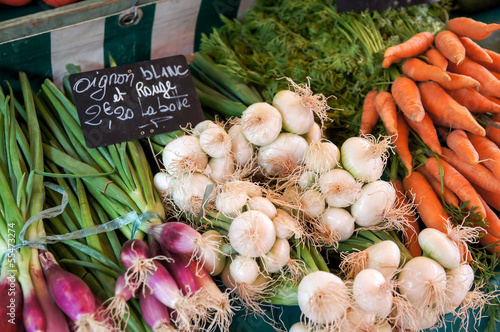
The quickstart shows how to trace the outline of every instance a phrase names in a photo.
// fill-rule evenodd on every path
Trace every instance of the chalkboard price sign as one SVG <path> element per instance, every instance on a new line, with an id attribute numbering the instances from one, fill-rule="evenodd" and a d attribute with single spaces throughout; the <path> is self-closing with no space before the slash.
<path id="1" fill-rule="evenodd" d="M 151 136 L 175 130 L 190 123 L 194 126 L 205 119 L 203 114 L 189 70 L 186 58 L 180 55 L 170 57 L 69 75 L 69 80 L 87 146 L 93 148 Z"/>

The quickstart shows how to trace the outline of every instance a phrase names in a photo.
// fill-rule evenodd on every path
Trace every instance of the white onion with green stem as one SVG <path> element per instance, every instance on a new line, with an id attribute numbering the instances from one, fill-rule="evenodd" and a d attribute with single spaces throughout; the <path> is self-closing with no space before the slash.
<path id="1" fill-rule="evenodd" d="M 166 172 L 164 172 L 160 171 L 155 174 L 153 180 L 154 185 L 159 194 L 160 194 L 161 198 L 170 198 L 172 194 L 174 187 L 173 185 L 172 185 L 175 181 L 171 175 Z"/>
<path id="2" fill-rule="evenodd" d="M 291 248 L 288 240 L 284 239 L 277 238 L 273 246 L 266 255 L 262 257 L 264 268 L 268 273 L 277 273 L 281 271 L 289 262 L 291 258 L 290 253 Z"/>
<path id="3" fill-rule="evenodd" d="M 453 312 L 455 310 L 460 306 L 473 286 L 474 280 L 475 279 L 474 272 L 470 265 L 466 263 L 463 263 L 456 267 L 446 271 L 446 282 L 447 284 L 445 294 L 446 294 L 445 309 L 445 313 Z"/>
<path id="4" fill-rule="evenodd" d="M 336 246 L 339 242 L 347 240 L 353 235 L 355 227 L 355 218 L 345 209 L 342 208 L 328 207 L 318 219 L 318 223 L 315 223 L 316 229 L 314 233 L 313 240 L 317 243 L 321 243 L 327 246 L 337 247 Z"/>
<path id="5" fill-rule="evenodd" d="M 220 126 L 215 122 L 211 120 L 204 120 L 195 125 L 195 126 L 191 132 L 192 135 L 198 136 L 204 131 L 207 129 L 212 128 L 216 128 Z"/>
<path id="6" fill-rule="evenodd" d="M 300 134 L 304 134 L 310 131 L 314 124 L 314 118 L 316 114 L 322 122 L 327 119 L 327 111 L 330 107 L 327 104 L 327 98 L 321 94 L 313 94 L 308 80 L 308 84 L 297 84 L 289 78 L 286 78 L 295 91 L 287 90 L 280 90 L 274 95 L 272 103 L 281 113 L 283 120 L 283 130 L 291 133 Z"/>
<path id="7" fill-rule="evenodd" d="M 258 279 L 263 275 L 258 264 L 254 258 L 246 256 L 238 255 L 232 258 L 232 260 L 227 262 L 225 267 L 221 274 L 221 279 L 226 287 L 238 294 L 239 299 L 246 309 L 256 315 L 264 315 L 265 312 L 260 305 L 260 301 L 268 294 L 266 290 L 268 284 L 266 281 L 262 282 Z"/>
<path id="8" fill-rule="evenodd" d="M 448 235 L 434 228 L 425 228 L 418 234 L 418 242 L 422 250 L 424 256 L 431 258 L 441 264 L 444 268 L 449 269 L 457 268 L 460 264 L 461 260 L 461 254 L 460 249 L 457 244 L 448 237 Z"/>
<path id="9" fill-rule="evenodd" d="M 275 227 L 276 234 L 277 238 L 285 239 L 289 239 L 293 236 L 300 239 L 304 236 L 304 232 L 302 228 L 298 219 L 286 211 L 280 208 L 277 208 L 277 215 L 272 220 Z"/>
<path id="10" fill-rule="evenodd" d="M 363 184 L 354 178 L 350 173 L 343 169 L 333 169 L 320 175 L 318 181 L 319 188 L 322 194 L 323 194 L 328 205 L 332 207 L 345 208 L 350 206 L 359 198 Z"/>
<path id="11" fill-rule="evenodd" d="M 446 273 L 443 267 L 433 259 L 422 256 L 418 256 L 411 259 L 405 264 L 398 275 L 398 288 L 401 295 L 406 297 L 410 303 L 416 307 L 417 311 L 434 312 L 439 316 L 445 311 L 446 295 Z"/>
<path id="12" fill-rule="evenodd" d="M 228 233 L 228 237 L 231 245 L 241 256 L 256 257 L 260 257 L 266 254 L 272 247 L 276 239 L 276 232 L 273 221 L 264 213 L 256 210 L 249 210 L 242 213 L 232 220 Z"/>
<path id="13" fill-rule="evenodd" d="M 343 280 L 334 274 L 323 271 L 316 271 L 308 274 L 300 281 L 297 295 L 299 307 L 303 315 L 308 318 L 307 324 L 309 328 L 313 328 L 317 326 L 325 325 L 333 329 L 339 327 L 342 319 L 350 305 L 349 291 Z"/>
<path id="14" fill-rule="evenodd" d="M 235 217 L 241 213 L 246 205 L 249 198 L 255 196 L 262 196 L 262 189 L 256 184 L 252 182 L 244 180 L 231 180 L 217 187 L 217 193 L 215 202 L 215 206 L 218 212 L 228 217 Z"/>
<path id="15" fill-rule="evenodd" d="M 215 190 L 212 190 L 209 195 L 207 200 L 205 202 L 205 195 L 207 190 L 210 186 L 215 184 L 209 177 L 201 173 L 196 172 L 191 174 L 183 174 L 173 182 L 174 187 L 171 198 L 176 207 L 179 211 L 195 215 L 199 215 L 204 203 L 210 204 L 215 200 L 216 194 Z"/>
<path id="16" fill-rule="evenodd" d="M 371 182 L 380 179 L 385 169 L 387 159 L 391 150 L 391 142 L 390 137 L 382 137 L 378 139 L 372 136 L 364 136 L 362 137 L 350 137 L 341 145 L 341 159 L 343 167 L 357 179 L 363 182 Z"/>
<path id="17" fill-rule="evenodd" d="M 240 122 L 242 127 L 242 131 L 248 141 L 257 146 L 261 146 L 266 145 L 274 141 L 280 133 L 282 129 L 282 117 L 279 111 L 273 106 L 264 102 L 260 102 L 250 105 L 242 114 Z"/>
<path id="18" fill-rule="evenodd" d="M 361 187 L 361 193 L 351 206 L 351 213 L 356 219 L 356 224 L 365 229 L 380 230 L 395 230 L 404 231 L 408 220 L 406 217 L 413 208 L 413 203 L 403 203 L 397 199 L 396 191 L 394 185 L 388 181 L 380 180 L 376 180 Z"/>
<path id="19" fill-rule="evenodd" d="M 223 157 L 219 158 L 210 158 L 208 162 L 207 168 L 205 170 L 204 174 L 217 183 L 224 183 L 230 180 L 233 176 L 235 171 L 235 167 L 236 167 L 233 155 L 228 154 Z"/>
<path id="20" fill-rule="evenodd" d="M 248 198 L 247 205 L 249 210 L 257 210 L 262 212 L 268 216 L 271 220 L 277 216 L 277 210 L 276 206 L 272 203 L 272 201 L 265 197 L 259 196 L 256 196 Z"/>
<path id="21" fill-rule="evenodd" d="M 318 190 L 314 189 L 306 189 L 300 196 L 298 203 L 298 207 L 300 211 L 304 213 L 308 216 L 312 218 L 316 218 L 320 216 L 324 212 L 326 208 L 326 202 L 323 195 Z"/>
<path id="22" fill-rule="evenodd" d="M 209 274 L 213 276 L 217 275 L 221 273 L 225 265 L 226 259 L 226 255 L 223 254 L 219 248 L 224 244 L 224 236 L 215 230 L 208 230 L 201 233 L 201 236 L 209 242 L 213 243 L 217 243 L 215 250 L 202 250 L 198 258 L 200 264 Z"/>
<path id="23" fill-rule="evenodd" d="M 302 189 L 304 190 L 305 189 L 312 188 L 316 183 L 317 178 L 317 174 L 315 172 L 305 170 L 307 171 L 299 172 L 299 177 L 297 181 L 297 185 Z"/>
<path id="24" fill-rule="evenodd" d="M 354 332 L 373 331 L 378 331 L 375 326 L 377 319 L 376 315 L 367 312 L 362 309 L 354 302 L 349 308 L 341 323 L 341 328 L 340 326 L 339 331 L 350 331 Z"/>
<path id="25" fill-rule="evenodd" d="M 199 172 L 204 170 L 208 162 L 208 157 L 201 147 L 199 138 L 192 135 L 182 135 L 169 142 L 164 148 L 162 153 L 163 165 L 168 173 L 178 175 L 185 173 Z"/>
<path id="26" fill-rule="evenodd" d="M 235 159 L 236 164 L 242 166 L 248 164 L 254 156 L 254 150 L 253 146 L 247 139 L 243 133 L 241 124 L 234 124 L 229 128 L 228 133 L 231 139 L 231 150 L 233 155 Z"/>
<path id="27" fill-rule="evenodd" d="M 398 246 L 394 241 L 389 240 L 385 240 L 376 243 L 361 251 L 354 252 L 344 255 L 340 265 L 341 269 L 348 279 L 354 278 L 360 271 L 366 268 L 374 269 L 382 273 L 386 279 L 391 279 L 398 270 L 401 260 L 401 252 Z"/>
<path id="28" fill-rule="evenodd" d="M 310 144 L 316 141 L 321 141 L 323 138 L 323 132 L 320 125 L 319 124 L 315 122 L 310 130 L 306 134 L 300 135 L 305 138 L 308 143 L 309 144 Z"/>
<path id="29" fill-rule="evenodd" d="M 385 278 L 383 274 L 374 269 L 367 268 L 359 272 L 354 279 L 352 287 L 352 295 L 357 306 L 366 312 L 381 318 L 387 317 L 391 312 L 393 304 L 393 295 L 395 284 L 391 281 Z"/>
<path id="30" fill-rule="evenodd" d="M 304 158 L 304 165 L 307 169 L 317 173 L 321 174 L 328 171 L 340 166 L 340 162 L 341 158 L 339 148 L 333 143 L 329 141 L 324 140 L 322 141 L 314 141 L 307 147 Z"/>
<path id="31" fill-rule="evenodd" d="M 304 157 L 308 144 L 304 138 L 298 135 L 290 133 L 281 133 L 275 140 L 266 145 L 260 147 L 257 153 L 257 163 L 261 168 L 263 173 L 270 176 L 287 176 L 297 169 L 303 162 Z"/>
<path id="32" fill-rule="evenodd" d="M 200 146 L 205 153 L 209 156 L 213 158 L 222 158 L 228 155 L 231 151 L 231 138 L 222 126 L 218 126 L 214 127 L 210 127 L 206 129 L 199 134 L 199 138 Z"/>

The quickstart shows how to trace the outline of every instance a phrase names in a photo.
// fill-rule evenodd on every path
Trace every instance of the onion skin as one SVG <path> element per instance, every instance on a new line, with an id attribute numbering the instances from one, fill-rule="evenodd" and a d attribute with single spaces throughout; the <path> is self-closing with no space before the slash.
<path id="1" fill-rule="evenodd" d="M 22 309 L 23 311 L 23 294 L 19 284 L 13 275 L 11 276 L 6 276 L 0 283 L 0 326 L 2 326 L 2 332 L 19 332 L 24 331 Z"/>
<path id="2" fill-rule="evenodd" d="M 196 276 L 190 267 L 188 259 L 183 255 L 178 254 L 170 252 L 163 247 L 162 254 L 166 257 L 172 259 L 172 262 L 168 262 L 164 261 L 164 265 L 175 281 L 178 287 L 181 291 L 183 295 L 194 294 L 198 289 L 197 281 L 196 280 Z"/>
<path id="3" fill-rule="evenodd" d="M 137 239 L 131 239 L 126 242 L 122 247 L 120 257 L 122 262 L 125 267 L 129 267 L 133 265 L 137 260 L 146 259 L 150 258 L 150 250 L 148 246 L 144 241 Z"/>
<path id="4" fill-rule="evenodd" d="M 148 291 L 140 292 L 139 300 L 142 314 L 144 319 L 149 326 L 154 330 L 158 329 L 162 324 L 166 325 L 170 324 L 170 319 L 169 312 L 166 306 L 157 299 Z"/>
<path id="5" fill-rule="evenodd" d="M 56 303 L 65 314 L 74 321 L 77 321 L 80 316 L 84 314 L 93 315 L 96 311 L 95 298 L 87 284 L 75 275 L 66 271 L 59 266 L 51 254 L 45 251 L 40 253 L 39 256 L 49 289 Z"/>
<path id="6" fill-rule="evenodd" d="M 153 295 L 162 303 L 172 309 L 176 309 L 175 305 L 177 300 L 182 297 L 181 293 L 175 281 L 171 275 L 165 267 L 158 261 L 153 261 L 156 267 L 156 271 L 148 278 L 148 285 L 153 291 Z"/>
<path id="7" fill-rule="evenodd" d="M 26 293 L 24 297 L 23 308 L 23 319 L 25 328 L 27 332 L 31 332 L 46 331 L 47 322 L 41 305 L 33 289 L 27 295 Z"/>
<path id="8" fill-rule="evenodd" d="M 173 253 L 182 254 L 193 254 L 198 248 L 196 241 L 202 237 L 199 232 L 187 224 L 179 222 L 169 222 L 159 225 L 152 226 L 152 232 L 157 241 L 167 250 Z"/>

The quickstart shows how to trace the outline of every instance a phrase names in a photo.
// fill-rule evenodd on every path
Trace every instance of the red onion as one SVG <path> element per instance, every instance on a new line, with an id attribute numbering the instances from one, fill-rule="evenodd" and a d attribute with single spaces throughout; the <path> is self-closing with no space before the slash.
<path id="1" fill-rule="evenodd" d="M 183 295 L 192 295 L 198 291 L 197 279 L 195 273 L 190 267 L 189 260 L 183 255 L 178 254 L 169 252 L 165 247 L 162 252 L 164 256 L 171 259 L 172 261 L 164 264 L 168 271 L 172 276 Z"/>
<path id="2" fill-rule="evenodd" d="M 23 311 L 23 315 L 24 325 L 27 332 L 32 332 L 46 331 L 47 322 L 41 305 L 39 301 L 33 288 L 29 292 L 23 291 L 24 296 Z"/>
<path id="3" fill-rule="evenodd" d="M 151 233 L 160 244 L 170 252 L 180 254 L 196 254 L 200 249 L 200 241 L 202 241 L 202 237 L 199 232 L 187 224 L 180 222 L 169 222 L 158 225 L 151 226 L 150 231 Z"/>
<path id="4" fill-rule="evenodd" d="M 126 283 L 125 276 L 125 272 L 117 278 L 114 289 L 114 296 L 106 301 L 103 305 L 98 305 L 99 309 L 97 314 L 105 320 L 109 317 L 114 323 L 116 328 L 120 328 L 123 322 L 125 322 L 125 328 L 129 317 L 129 308 L 126 302 L 135 296 L 135 294 Z"/>
<path id="5" fill-rule="evenodd" d="M 95 298 L 94 295 L 86 283 L 75 275 L 64 270 L 58 265 L 51 253 L 44 251 L 39 254 L 40 260 L 49 289 L 56 303 L 63 312 L 73 321 L 78 328 L 88 327 L 90 329 L 103 330 L 111 327 L 95 318 L 96 310 Z"/>
<path id="6" fill-rule="evenodd" d="M 170 325 L 170 320 L 169 311 L 167 307 L 162 303 L 153 295 L 150 292 L 146 291 L 139 296 L 139 300 L 142 314 L 144 319 L 151 328 L 155 331 L 176 331 L 176 329 Z"/>
<path id="7" fill-rule="evenodd" d="M 3 328 L 0 330 L 3 332 L 17 332 L 24 331 L 22 310 L 23 306 L 23 296 L 22 291 L 14 275 L 2 277 L 0 284 L 0 324 Z"/>

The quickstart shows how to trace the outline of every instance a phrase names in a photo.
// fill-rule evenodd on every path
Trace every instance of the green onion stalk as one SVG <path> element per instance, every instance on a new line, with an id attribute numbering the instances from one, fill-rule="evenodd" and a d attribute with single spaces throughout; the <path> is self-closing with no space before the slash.
<path id="1" fill-rule="evenodd" d="M 7 264 L 2 266 L 2 275 L 5 276 L 5 265 L 11 270 L 16 270 L 16 276 L 22 290 L 24 306 L 23 311 L 24 326 L 28 329 L 47 329 L 53 331 L 69 331 L 69 327 L 63 314 L 52 299 L 45 280 L 38 256 L 38 248 L 24 246 L 15 251 L 13 246 L 20 245 L 25 240 L 29 240 L 45 235 L 45 231 L 41 220 L 35 220 L 26 228 L 25 239 L 21 237 L 26 221 L 37 216 L 42 211 L 44 198 L 43 187 L 43 176 L 36 174 L 37 170 L 43 169 L 43 154 L 41 148 L 41 139 L 39 126 L 34 106 L 33 93 L 26 75 L 20 72 L 20 76 L 25 112 L 16 112 L 12 89 L 7 97 L 0 88 L 0 110 L 2 114 L 3 135 L 0 155 L 6 157 L 0 166 L 0 195 L 2 204 L 3 218 L 2 228 L 7 229 L 6 235 L 9 252 Z"/>

